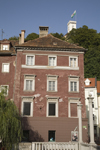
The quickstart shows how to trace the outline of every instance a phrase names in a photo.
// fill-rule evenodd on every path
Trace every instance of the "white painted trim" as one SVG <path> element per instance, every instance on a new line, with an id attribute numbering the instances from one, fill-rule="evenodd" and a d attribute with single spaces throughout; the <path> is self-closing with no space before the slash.
<path id="1" fill-rule="evenodd" d="M 42 56 L 40 55 L 45 56 L 51 55 L 49 56 L 54 56 L 54 54 L 42 54 L 32 53 L 23 53 L 23 55 L 39 55 Z M 66 55 L 59 54 L 55 54 L 57 56 L 66 56 L 64 57 L 68 56 L 70 56 L 72 55 Z M 73 55 L 72 56 L 79 57 L 79 55 L 78 55 Z"/>
<path id="2" fill-rule="evenodd" d="M 53 55 L 48 55 L 48 66 L 50 66 L 49 63 L 49 57 L 55 58 L 55 61 L 54 66 L 57 66 L 57 56 Z"/>
<path id="3" fill-rule="evenodd" d="M 27 91 L 26 92 L 31 90 L 26 90 L 26 80 L 30 80 L 33 81 L 32 84 L 32 90 L 30 91 L 35 91 L 35 76 L 33 74 L 33 77 L 30 77 L 31 75 L 25 75 L 24 78 L 24 86 L 23 91 Z M 28 76 L 29 76 L 29 77 L 28 77 Z"/>
<path id="4" fill-rule="evenodd" d="M 77 57 L 73 55 L 74 56 L 69 56 L 69 65 L 71 68 L 77 68 L 78 66 L 78 57 Z M 76 67 L 75 66 L 71 67 L 70 60 L 72 58 L 76 58 Z"/>
<path id="5" fill-rule="evenodd" d="M 28 98 L 26 97 L 27 99 L 24 98 L 22 99 L 22 103 L 21 103 L 21 113 L 23 117 L 32 117 L 33 116 L 33 98 L 31 97 L 30 98 L 28 97 Z M 27 116 L 27 115 L 24 116 L 23 114 L 23 106 L 24 106 L 24 102 L 30 102 L 31 103 L 30 116 Z M 28 98 L 29 98 L 29 99 Z"/>
<path id="6" fill-rule="evenodd" d="M 31 66 L 35 65 L 35 55 L 31 54 L 27 54 L 26 57 L 26 64 L 27 66 Z M 27 65 L 27 57 L 29 56 L 33 56 L 33 65 Z"/>
<path id="7" fill-rule="evenodd" d="M 7 94 L 5 94 L 3 95 L 8 96 L 9 89 L 9 85 L 0 85 L 0 91 L 1 93 L 2 86 L 7 86 Z"/>
<path id="8" fill-rule="evenodd" d="M 59 70 L 57 69 L 64 70 L 79 70 L 79 67 L 75 67 L 77 68 L 66 66 L 68 67 L 62 66 L 39 66 L 37 65 L 33 66 L 21 65 L 22 68 L 35 69 L 54 69 Z"/>
<path id="9" fill-rule="evenodd" d="M 10 63 L 2 63 L 2 71 L 4 73 L 9 73 L 10 71 Z M 8 65 L 8 71 L 6 72 L 4 70 L 4 66 L 3 65 Z"/>
<path id="10" fill-rule="evenodd" d="M 74 78 L 74 77 L 69 78 L 71 77 L 68 78 L 69 88 L 69 92 L 75 93 L 79 92 L 79 77 L 75 78 L 77 77 Z M 71 84 L 70 83 L 72 82 L 76 82 L 77 84 L 77 91 L 71 91 Z"/>
<path id="11" fill-rule="evenodd" d="M 49 98 L 51 99 L 49 99 L 48 97 L 47 102 L 47 117 L 58 117 L 58 99 Z M 48 115 L 49 111 L 49 103 L 55 103 L 56 105 L 56 115 L 54 116 L 50 116 Z"/>
<path id="12" fill-rule="evenodd" d="M 47 91 L 50 92 L 57 92 L 58 91 L 57 88 L 58 90 L 57 85 L 57 76 L 47 76 Z M 49 81 L 55 81 L 55 91 L 49 91 Z"/>

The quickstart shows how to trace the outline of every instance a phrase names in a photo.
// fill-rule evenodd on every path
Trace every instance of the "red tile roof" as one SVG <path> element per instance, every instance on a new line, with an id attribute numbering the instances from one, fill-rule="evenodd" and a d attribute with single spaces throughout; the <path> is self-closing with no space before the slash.
<path id="1" fill-rule="evenodd" d="M 100 81 L 97 81 L 97 93 L 100 93 Z"/>

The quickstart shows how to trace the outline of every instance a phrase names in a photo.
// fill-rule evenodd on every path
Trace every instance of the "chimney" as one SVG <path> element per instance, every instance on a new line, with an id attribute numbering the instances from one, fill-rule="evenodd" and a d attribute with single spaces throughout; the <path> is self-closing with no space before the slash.
<path id="1" fill-rule="evenodd" d="M 21 34 L 19 34 L 19 44 L 21 44 Z"/>
<path id="2" fill-rule="evenodd" d="M 24 42 L 25 30 L 21 30 L 21 34 L 19 34 L 19 44 L 23 44 Z"/>
<path id="3" fill-rule="evenodd" d="M 47 26 L 39 26 L 39 37 L 43 37 L 48 35 L 48 33 L 49 27 Z"/>

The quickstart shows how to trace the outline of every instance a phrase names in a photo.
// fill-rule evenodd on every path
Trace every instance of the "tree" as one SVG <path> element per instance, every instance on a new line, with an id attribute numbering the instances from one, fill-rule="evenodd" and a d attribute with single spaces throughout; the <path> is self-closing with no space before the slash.
<path id="1" fill-rule="evenodd" d="M 66 39 L 62 33 L 60 33 L 60 34 L 56 32 L 57 33 L 51 33 L 53 36 L 58 38 L 62 40 L 65 40 Z"/>
<path id="2" fill-rule="evenodd" d="M 19 37 L 17 36 L 13 36 L 15 37 L 11 37 L 7 40 L 19 40 Z"/>
<path id="3" fill-rule="evenodd" d="M 0 137 L 2 140 L 2 148 L 3 146 L 6 150 L 10 150 L 12 149 L 12 145 L 17 144 L 21 141 L 22 133 L 21 124 L 21 120 L 18 110 L 13 101 L 9 100 L 10 99 L 6 100 L 4 95 L 4 91 L 3 90 L 0 94 Z"/>
<path id="4" fill-rule="evenodd" d="M 84 47 L 85 48 L 89 48 L 91 46 L 96 46 L 100 45 L 100 34 L 98 33 L 97 32 L 97 31 L 93 29 L 89 29 L 85 24 L 82 28 L 74 29 L 69 32 L 67 36 L 67 39 L 70 40 L 70 38 L 73 42 L 74 43 L 78 43 L 79 45 Z"/>
<path id="5" fill-rule="evenodd" d="M 87 49 L 86 53 L 85 51 L 84 60 L 84 71 L 85 75 L 84 73 L 85 78 L 88 78 L 97 77 L 98 80 L 100 80 L 100 33 L 97 33 L 97 31 L 93 29 L 89 29 L 88 27 L 84 25 L 82 28 L 74 29 L 68 33 L 67 38 L 68 41 L 74 43 L 78 43 L 80 47 L 81 46 Z"/>
<path id="6" fill-rule="evenodd" d="M 31 33 L 30 35 L 29 33 L 25 39 L 25 42 L 31 40 L 35 40 L 33 39 L 39 38 L 39 35 L 35 33 Z"/>

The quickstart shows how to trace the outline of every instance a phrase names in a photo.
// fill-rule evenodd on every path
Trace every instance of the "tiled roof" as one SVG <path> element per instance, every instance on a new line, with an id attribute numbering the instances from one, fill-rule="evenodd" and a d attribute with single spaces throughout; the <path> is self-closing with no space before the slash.
<path id="1" fill-rule="evenodd" d="M 85 81 L 84 83 L 84 86 L 87 87 L 95 87 L 96 85 L 95 81 L 96 83 L 96 78 L 85 78 L 84 81 L 87 79 L 91 80 L 90 81 L 90 85 L 85 85 Z"/>
<path id="2" fill-rule="evenodd" d="M 100 81 L 97 81 L 97 93 L 100 93 Z"/>
<path id="3" fill-rule="evenodd" d="M 10 42 L 10 50 L 0 50 L 0 54 L 2 55 L 3 54 L 15 54 L 16 53 L 15 50 L 14 46 L 18 44 L 19 42 L 16 40 L 9 40 L 5 39 L 1 41 L 0 40 L 0 44 L 4 44 L 3 43 L 9 44 Z"/>
<path id="4" fill-rule="evenodd" d="M 16 47 L 39 47 L 44 48 L 42 47 L 47 48 L 55 48 L 62 49 L 60 48 L 65 49 L 74 49 L 75 51 L 75 49 L 84 51 L 87 50 L 82 47 L 78 46 L 74 44 L 71 44 L 67 42 L 62 40 L 55 37 L 50 34 L 46 35 L 48 36 L 38 38 L 34 40 L 31 40 L 19 45 L 16 45 Z"/>

